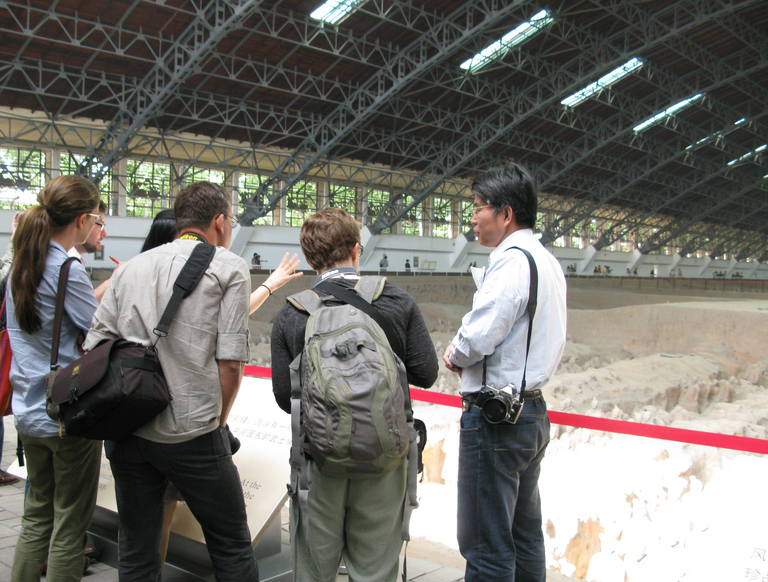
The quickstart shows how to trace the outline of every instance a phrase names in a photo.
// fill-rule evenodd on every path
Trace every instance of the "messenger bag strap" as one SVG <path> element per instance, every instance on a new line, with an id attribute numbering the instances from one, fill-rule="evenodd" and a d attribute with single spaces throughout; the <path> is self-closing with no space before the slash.
<path id="1" fill-rule="evenodd" d="M 200 242 L 195 247 L 174 283 L 172 295 L 157 326 L 153 331 L 158 338 L 155 343 L 162 337 L 166 337 L 176 313 L 183 299 L 192 293 L 208 267 L 216 251 L 216 247 L 205 242 Z"/>
<path id="2" fill-rule="evenodd" d="M 63 263 L 60 268 L 56 299 L 52 340 L 52 345 L 50 363 L 51 371 L 57 367 L 58 359 L 62 318 L 63 316 L 65 296 L 68 283 L 68 276 L 72 261 L 79 260 L 75 257 L 69 257 Z"/>

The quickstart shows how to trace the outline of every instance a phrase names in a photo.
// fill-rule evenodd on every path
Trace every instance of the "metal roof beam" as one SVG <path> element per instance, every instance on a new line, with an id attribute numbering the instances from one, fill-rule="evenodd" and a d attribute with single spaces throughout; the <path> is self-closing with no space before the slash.
<path id="1" fill-rule="evenodd" d="M 731 12 L 734 8 L 733 2 L 727 5 L 720 3 L 719 10 L 697 12 L 686 24 L 672 30 L 658 19 L 663 15 L 673 13 L 677 7 L 651 15 L 637 8 L 631 3 L 623 3 L 623 7 L 634 10 L 633 19 L 635 23 L 632 33 L 641 32 L 645 45 L 630 47 L 625 44 L 628 39 L 624 31 L 603 39 L 591 34 L 596 53 L 588 53 L 589 61 L 581 54 L 560 69 L 564 72 L 577 67 L 580 73 L 575 80 L 573 75 L 561 74 L 552 79 L 540 80 L 525 89 L 512 106 L 526 109 L 517 115 L 499 107 L 485 118 L 483 131 L 477 136 L 466 134 L 455 142 L 455 150 L 446 155 L 452 160 L 437 160 L 428 166 L 404 193 L 417 190 L 427 196 L 434 185 L 439 184 L 440 178 L 430 179 L 429 175 L 435 175 L 436 165 L 453 169 L 448 175 L 452 175 L 462 166 L 466 164 L 480 152 L 485 150 L 530 115 L 582 86 L 588 76 L 593 74 L 593 59 L 599 59 L 607 68 L 625 61 L 628 56 L 633 56 L 670 38 L 678 36 L 681 29 L 697 26 L 702 22 Z M 372 227 L 374 233 L 386 229 L 408 212 L 413 203 L 395 212 L 398 202 L 395 198 L 383 209 Z M 562 83 L 560 90 L 544 92 L 544 86 Z M 501 129 L 496 129 L 490 125 L 492 121 Z M 524 98 L 526 94 L 530 95 L 530 101 Z"/>
<path id="2" fill-rule="evenodd" d="M 467 39 L 491 29 L 516 7 L 521 4 L 521 0 L 498 4 L 494 1 L 484 3 L 486 9 L 480 22 L 475 25 L 467 16 L 467 12 L 475 7 L 462 7 L 446 18 L 435 35 L 425 34 L 403 49 L 397 58 L 384 64 L 379 70 L 361 85 L 359 89 L 329 115 L 322 118 L 317 130 L 306 137 L 289 158 L 279 166 L 259 191 L 261 195 L 277 182 L 281 181 L 281 191 L 270 196 L 266 207 L 247 206 L 244 215 L 245 222 L 250 223 L 264 213 L 272 210 L 280 199 L 300 180 L 304 178 L 312 167 L 326 159 L 345 136 L 368 120 L 369 116 L 380 108 L 381 104 L 396 95 L 410 82 L 417 78 L 424 71 L 442 62 L 462 47 Z"/>
<path id="3" fill-rule="evenodd" d="M 141 81 L 137 92 L 129 98 L 125 108 L 120 110 L 107 129 L 103 137 L 94 149 L 94 157 L 98 157 L 98 169 L 92 170 L 95 160 L 89 156 L 81 167 L 81 171 L 97 184 L 115 161 L 129 154 L 131 142 L 143 127 L 160 112 L 164 105 L 173 98 L 178 90 L 189 76 L 199 71 L 200 66 L 225 36 L 243 22 L 259 8 L 261 2 L 257 0 L 209 0 L 205 6 L 199 4 L 195 18 L 183 33 L 158 60 L 152 69 Z"/>

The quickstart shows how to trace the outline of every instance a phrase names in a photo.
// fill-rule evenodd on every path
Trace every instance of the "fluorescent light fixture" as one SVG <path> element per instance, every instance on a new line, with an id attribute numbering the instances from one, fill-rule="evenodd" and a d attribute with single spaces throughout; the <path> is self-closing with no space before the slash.
<path id="1" fill-rule="evenodd" d="M 520 44 L 554 21 L 554 19 L 547 10 L 542 10 L 536 14 L 529 21 L 522 24 L 507 34 L 499 40 L 493 43 L 471 58 L 460 65 L 461 68 L 474 73 L 488 64 L 492 61 L 502 57 L 506 54 L 508 50 Z"/>
<path id="2" fill-rule="evenodd" d="M 763 144 L 765 145 L 760 146 L 753 151 L 743 155 L 727 163 L 728 166 L 733 166 L 750 158 L 756 154 L 762 153 L 764 150 L 768 149 L 768 144 Z"/>
<path id="3" fill-rule="evenodd" d="M 738 125 L 743 123 L 746 122 L 746 118 L 741 118 L 741 119 L 735 122 L 734 125 Z"/>
<path id="4" fill-rule="evenodd" d="M 366 0 L 328 0 L 310 14 L 310 17 L 330 24 L 336 24 L 344 18 L 350 13 L 362 4 Z"/>
<path id="5" fill-rule="evenodd" d="M 643 61 L 636 57 L 627 62 L 576 93 L 561 101 L 562 104 L 568 107 L 574 107 L 604 88 L 608 87 L 643 65 Z"/>
<path id="6" fill-rule="evenodd" d="M 705 94 L 701 93 L 695 95 L 667 108 L 667 109 L 638 125 L 632 129 L 636 132 L 640 132 L 655 124 L 660 122 L 668 117 L 672 116 L 677 112 L 698 100 L 702 98 Z"/>

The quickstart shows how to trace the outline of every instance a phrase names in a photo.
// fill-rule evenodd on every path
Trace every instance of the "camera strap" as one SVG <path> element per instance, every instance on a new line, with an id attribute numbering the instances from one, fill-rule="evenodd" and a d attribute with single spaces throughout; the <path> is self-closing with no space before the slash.
<path id="1" fill-rule="evenodd" d="M 529 296 L 527 306 L 527 310 L 529 317 L 526 346 L 526 353 L 523 372 L 523 376 L 520 391 L 521 397 L 526 385 L 526 377 L 527 364 L 532 334 L 532 325 L 537 307 L 538 277 L 538 271 L 534 259 L 528 251 L 520 247 L 512 246 L 505 250 L 517 249 L 521 251 L 526 255 L 530 268 L 530 281 Z M 485 356 L 483 362 L 482 386 L 486 386 L 487 362 L 487 356 Z"/>

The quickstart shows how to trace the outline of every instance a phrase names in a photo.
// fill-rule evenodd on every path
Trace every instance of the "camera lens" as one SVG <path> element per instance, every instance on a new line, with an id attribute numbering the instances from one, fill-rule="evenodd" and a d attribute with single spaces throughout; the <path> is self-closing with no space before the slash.
<path id="1" fill-rule="evenodd" d="M 502 423 L 507 418 L 509 411 L 509 407 L 508 403 L 500 398 L 495 397 L 486 401 L 483 407 L 483 414 L 487 422 L 494 424 Z"/>

